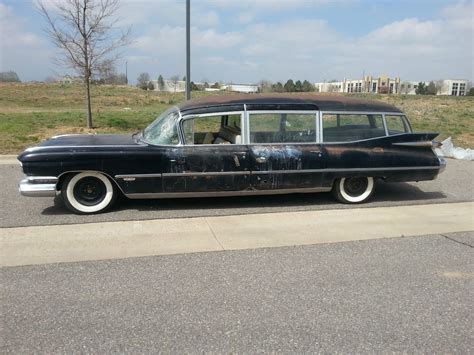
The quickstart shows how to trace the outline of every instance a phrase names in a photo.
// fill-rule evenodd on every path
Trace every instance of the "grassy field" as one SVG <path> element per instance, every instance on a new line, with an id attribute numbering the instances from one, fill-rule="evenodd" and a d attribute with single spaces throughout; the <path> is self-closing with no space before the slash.
<path id="1" fill-rule="evenodd" d="M 14 154 L 53 135 L 69 133 L 115 133 L 132 132 L 142 129 L 167 108 L 184 100 L 184 94 L 173 94 L 144 91 L 134 87 L 116 86 L 94 86 L 92 90 L 93 102 L 94 130 L 86 130 L 84 103 L 82 87 L 78 85 L 40 84 L 0 84 L 0 154 Z M 393 104 L 402 109 L 407 115 L 416 131 L 437 131 L 441 133 L 440 139 L 452 136 L 457 146 L 474 148 L 474 97 L 391 96 L 371 95 L 367 97 Z M 193 93 L 193 97 L 200 96 L 206 93 Z"/>

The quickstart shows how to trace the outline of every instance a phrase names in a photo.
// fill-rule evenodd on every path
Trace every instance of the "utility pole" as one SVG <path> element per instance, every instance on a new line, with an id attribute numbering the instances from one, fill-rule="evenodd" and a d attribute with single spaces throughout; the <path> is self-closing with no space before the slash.
<path id="1" fill-rule="evenodd" d="M 126 61 L 125 64 L 125 71 L 126 81 L 126 85 L 128 85 L 128 61 Z"/>
<path id="2" fill-rule="evenodd" d="M 190 0 L 186 0 L 186 99 L 189 100 L 191 99 L 191 84 L 190 86 L 191 81 L 190 76 L 191 78 L 190 59 Z"/>

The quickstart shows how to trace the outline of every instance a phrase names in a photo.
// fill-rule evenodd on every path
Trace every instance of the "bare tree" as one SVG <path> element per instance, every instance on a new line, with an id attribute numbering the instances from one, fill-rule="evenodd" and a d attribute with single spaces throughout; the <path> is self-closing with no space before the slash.
<path id="1" fill-rule="evenodd" d="M 440 94 L 446 89 L 446 85 L 444 80 L 436 80 L 435 82 L 436 94 Z"/>
<path id="2" fill-rule="evenodd" d="M 259 90 L 261 93 L 265 93 L 272 92 L 272 82 L 268 80 L 264 79 L 263 79 L 259 82 L 258 87 L 259 85 Z"/>
<path id="3" fill-rule="evenodd" d="M 39 0 L 38 9 L 47 22 L 46 32 L 56 46 L 62 50 L 62 56 L 58 59 L 58 63 L 75 71 L 84 78 L 87 118 L 87 128 L 93 128 L 90 91 L 91 78 L 105 66 L 110 66 L 119 56 L 117 49 L 130 43 L 130 28 L 116 36 L 115 28 L 117 21 L 115 14 L 118 8 L 118 0 L 63 0 L 55 2 L 48 2 L 48 6 L 45 6 L 44 0 Z"/>
<path id="4" fill-rule="evenodd" d="M 150 79 L 150 75 L 147 73 L 140 73 L 140 74 L 137 79 L 137 87 L 138 87 L 144 90 L 147 90 L 149 86 Z"/>

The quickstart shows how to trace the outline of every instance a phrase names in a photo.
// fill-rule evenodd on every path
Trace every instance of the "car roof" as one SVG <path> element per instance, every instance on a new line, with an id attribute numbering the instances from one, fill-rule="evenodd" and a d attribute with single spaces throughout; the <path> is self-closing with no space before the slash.
<path id="1" fill-rule="evenodd" d="M 346 96 L 338 95 L 302 94 L 231 94 L 227 95 L 212 95 L 184 102 L 178 106 L 182 113 L 204 113 L 242 110 L 245 103 L 247 110 L 298 110 L 345 111 L 384 112 L 396 112 L 401 113 L 402 111 L 394 106 L 379 101 L 356 98 Z"/>

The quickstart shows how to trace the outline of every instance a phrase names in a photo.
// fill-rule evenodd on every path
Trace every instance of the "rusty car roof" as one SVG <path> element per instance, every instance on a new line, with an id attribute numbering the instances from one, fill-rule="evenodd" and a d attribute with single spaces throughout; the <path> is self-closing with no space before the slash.
<path id="1" fill-rule="evenodd" d="M 181 103 L 178 107 L 182 112 L 187 111 L 213 111 L 213 109 L 221 107 L 229 107 L 229 111 L 242 109 L 243 104 L 249 105 L 248 109 L 258 109 L 265 106 L 274 106 L 276 109 L 281 108 L 295 109 L 299 107 L 307 107 L 304 109 L 311 109 L 325 111 L 356 111 L 379 112 L 403 112 L 395 106 L 378 101 L 350 97 L 339 95 L 299 94 L 230 94 L 228 95 L 213 95 L 191 100 Z"/>

